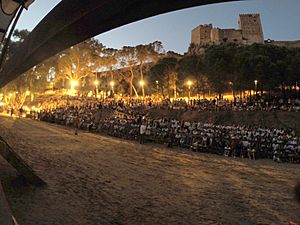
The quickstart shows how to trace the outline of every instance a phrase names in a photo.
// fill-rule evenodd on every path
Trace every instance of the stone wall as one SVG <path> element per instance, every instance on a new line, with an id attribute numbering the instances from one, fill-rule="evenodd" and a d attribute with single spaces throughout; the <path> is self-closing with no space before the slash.
<path id="1" fill-rule="evenodd" d="M 272 45 L 281 47 L 292 48 L 300 48 L 300 40 L 292 41 L 278 41 L 270 40 L 266 40 L 265 43 L 267 45 Z"/>
<path id="2" fill-rule="evenodd" d="M 252 43 L 264 44 L 264 39 L 262 26 L 259 14 L 242 14 L 238 16 L 240 17 L 239 18 L 238 25 L 239 23 L 239 28 L 242 32 L 242 34 L 244 41 L 245 44 L 254 44 Z"/>
<path id="3" fill-rule="evenodd" d="M 192 30 L 192 38 L 191 43 L 196 44 L 194 45 L 205 44 L 209 44 L 211 42 L 210 35 L 211 37 L 212 24 L 205 24 L 197 27 Z"/>

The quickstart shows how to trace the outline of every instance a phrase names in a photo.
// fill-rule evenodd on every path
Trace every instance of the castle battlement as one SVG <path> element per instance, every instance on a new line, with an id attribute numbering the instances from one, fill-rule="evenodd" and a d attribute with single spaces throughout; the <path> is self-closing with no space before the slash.
<path id="1" fill-rule="evenodd" d="M 249 16 L 258 17 L 261 15 L 259 14 L 255 13 L 257 14 L 254 13 L 252 14 L 239 14 L 239 16 Z"/>
<path id="2" fill-rule="evenodd" d="M 201 25 L 199 26 L 201 27 L 212 27 L 212 24 L 203 24 Z"/>

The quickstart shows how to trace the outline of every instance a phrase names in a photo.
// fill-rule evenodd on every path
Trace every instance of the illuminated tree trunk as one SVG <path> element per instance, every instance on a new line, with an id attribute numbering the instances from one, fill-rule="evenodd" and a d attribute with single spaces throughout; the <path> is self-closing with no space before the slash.
<path id="1" fill-rule="evenodd" d="M 143 76 L 143 70 L 142 72 L 143 63 L 141 63 L 140 66 L 140 77 L 141 81 L 144 81 Z M 143 86 L 142 84 L 142 95 L 145 96 L 144 84 Z"/>
<path id="2" fill-rule="evenodd" d="M 130 74 L 131 72 L 130 81 L 130 98 L 132 98 L 133 92 L 133 81 L 134 75 L 132 65 L 131 64 L 129 65 L 130 69 Z"/>

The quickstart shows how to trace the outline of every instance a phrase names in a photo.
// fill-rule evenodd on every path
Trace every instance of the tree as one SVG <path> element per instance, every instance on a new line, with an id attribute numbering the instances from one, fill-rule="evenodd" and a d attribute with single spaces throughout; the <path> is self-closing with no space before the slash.
<path id="1" fill-rule="evenodd" d="M 6 41 L 2 42 L 0 46 L 0 54 L 2 58 L 3 51 L 4 52 L 6 51 L 6 53 L 4 57 L 3 55 L 4 59 L 4 63 L 3 64 L 14 54 L 17 48 L 25 39 L 29 34 L 30 33 L 29 31 L 25 29 L 26 30 L 15 30 L 13 34 L 13 37 L 14 39 L 15 40 L 7 42 L 9 43 L 7 47 L 7 51 L 5 50 L 5 45 L 4 47 L 3 43 L 7 43 Z"/>
<path id="2" fill-rule="evenodd" d="M 158 62 L 150 68 L 150 77 L 152 81 L 152 83 L 158 82 L 160 88 L 163 96 L 165 96 L 165 91 L 167 88 L 167 92 L 169 99 L 171 96 L 171 89 L 173 89 L 174 97 L 176 97 L 177 85 L 177 71 L 178 59 L 174 57 L 166 57 L 158 60 Z"/>
<path id="3" fill-rule="evenodd" d="M 143 69 L 146 64 L 148 65 L 151 63 L 155 63 L 158 59 L 163 48 L 162 43 L 158 41 L 155 41 L 155 42 L 145 45 L 140 45 L 136 46 L 137 58 L 139 66 L 140 74 L 140 80 L 143 81 L 144 81 L 144 76 Z M 142 84 L 142 93 L 144 97 L 145 95 L 144 84 L 143 86 Z"/>
<path id="4" fill-rule="evenodd" d="M 64 51 L 60 53 L 57 58 L 56 77 L 56 81 L 63 80 L 63 84 L 65 79 L 69 81 L 75 81 L 79 82 L 84 78 L 89 76 L 93 76 L 95 71 L 101 66 L 101 54 L 104 46 L 95 39 L 89 39 Z"/>
<path id="5" fill-rule="evenodd" d="M 46 87 L 47 79 L 47 72 L 45 71 L 46 63 L 42 63 L 34 67 L 27 71 L 19 77 L 12 81 L 1 90 L 5 95 L 5 101 L 9 107 L 18 109 L 22 107 L 25 101 L 27 96 L 36 93 L 34 92 L 44 91 Z M 24 41 L 26 37 L 30 33 L 26 30 L 16 30 L 14 33 L 14 41 L 10 42 L 8 50 L 7 59 L 14 53 L 15 49 Z"/>
<path id="6" fill-rule="evenodd" d="M 188 55 L 179 60 L 178 67 L 178 77 L 179 83 L 184 84 L 187 79 L 190 80 L 196 81 L 195 85 L 192 86 L 198 91 L 196 92 L 203 92 L 203 94 L 210 91 L 210 84 L 206 74 L 205 73 L 205 68 L 202 57 L 197 56 L 193 55 Z"/>
<path id="7" fill-rule="evenodd" d="M 207 48 L 204 58 L 204 63 L 206 66 L 206 73 L 211 84 L 214 89 L 218 94 L 220 100 L 222 97 L 222 95 L 227 88 L 233 73 L 233 67 L 234 63 L 233 61 L 234 57 L 233 57 L 235 52 L 234 50 L 236 46 L 234 45 L 222 45 L 218 46 L 212 46 Z"/>
<path id="8" fill-rule="evenodd" d="M 134 80 L 134 66 L 135 68 L 138 64 L 137 63 L 137 52 L 135 47 L 125 46 L 118 52 L 118 59 L 120 63 L 120 65 L 124 68 L 128 67 L 130 72 L 130 76 L 131 77 L 127 78 L 123 75 L 125 74 L 121 74 L 124 78 L 129 84 L 130 86 L 130 97 L 134 96 L 133 95 L 133 90 L 135 93 L 136 97 L 138 97 L 138 94 L 135 87 L 133 82 Z"/>
<path id="9" fill-rule="evenodd" d="M 6 97 L 6 103 L 9 107 L 17 109 L 22 108 L 27 96 L 31 95 L 32 97 L 35 92 L 37 92 L 44 91 L 46 87 L 47 79 L 46 81 L 46 76 L 45 74 L 41 74 L 38 67 L 33 67 L 33 68 L 29 70 L 11 82 L 2 89 L 3 92 Z"/>

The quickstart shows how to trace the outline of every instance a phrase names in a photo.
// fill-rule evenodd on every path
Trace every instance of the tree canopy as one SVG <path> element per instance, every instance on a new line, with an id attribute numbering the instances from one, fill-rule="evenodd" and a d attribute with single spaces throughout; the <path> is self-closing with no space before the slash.
<path id="1" fill-rule="evenodd" d="M 261 91 L 265 90 L 269 91 L 292 89 L 300 86 L 300 48 L 288 48 L 269 45 L 240 45 L 230 44 L 205 46 L 199 55 L 191 53 L 182 55 L 172 52 L 165 53 L 161 42 L 157 41 L 147 44 L 135 46 L 125 46 L 120 49 L 107 48 L 97 40 L 92 38 L 61 52 L 31 69 L 4 88 L 2 92 L 23 93 L 27 91 L 36 92 L 44 92 L 51 81 L 59 88 L 67 88 L 71 85 L 67 81 L 75 80 L 80 82 L 80 90 L 92 90 L 95 78 L 99 84 L 98 88 L 105 91 L 109 91 L 111 81 L 118 83 L 114 90 L 125 95 L 133 96 L 159 94 L 165 97 L 172 97 L 183 96 L 187 94 L 187 81 L 190 80 L 189 91 L 202 95 L 215 93 L 222 97 L 225 91 L 240 92 L 256 88 Z M 16 30 L 14 34 L 14 38 L 9 47 L 8 58 L 13 54 L 15 48 L 22 42 L 29 32 L 25 30 L 21 31 Z"/>

